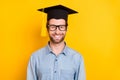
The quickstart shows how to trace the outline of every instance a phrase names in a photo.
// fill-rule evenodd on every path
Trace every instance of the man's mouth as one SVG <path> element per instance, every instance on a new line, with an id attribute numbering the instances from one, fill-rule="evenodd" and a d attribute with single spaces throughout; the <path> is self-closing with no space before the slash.
<path id="1" fill-rule="evenodd" d="M 54 37 L 58 39 L 60 38 L 60 35 L 55 35 Z"/>

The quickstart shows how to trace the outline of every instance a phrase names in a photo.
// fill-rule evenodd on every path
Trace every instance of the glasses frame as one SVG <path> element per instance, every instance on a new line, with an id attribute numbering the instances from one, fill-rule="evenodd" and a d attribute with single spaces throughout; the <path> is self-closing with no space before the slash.
<path id="1" fill-rule="evenodd" d="M 48 25 L 48 29 L 51 31 L 54 31 L 57 30 L 57 26 L 59 30 L 62 31 L 66 31 L 67 29 L 67 25 Z M 52 30 L 50 28 L 50 26 L 54 26 L 55 28 L 56 29 Z M 66 28 L 64 30 L 60 30 L 62 29 L 59 27 L 64 26 Z"/>

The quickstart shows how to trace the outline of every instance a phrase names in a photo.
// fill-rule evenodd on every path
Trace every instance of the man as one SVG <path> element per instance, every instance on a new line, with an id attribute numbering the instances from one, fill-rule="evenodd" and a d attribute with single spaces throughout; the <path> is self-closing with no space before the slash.
<path id="1" fill-rule="evenodd" d="M 79 53 L 68 47 L 64 41 L 65 36 L 67 31 L 67 25 L 68 27 L 67 20 L 68 14 L 70 14 L 77 13 L 77 12 L 73 10 L 68 8 L 61 5 L 56 5 L 58 6 L 54 6 L 43 9 L 39 9 L 39 11 L 43 11 L 48 14 L 47 17 L 47 30 L 49 35 L 50 41 L 49 41 L 47 46 L 39 50 L 32 54 L 32 57 L 31 55 L 27 70 L 27 80 L 86 80 L 84 68 L 84 64 L 82 56 Z"/>

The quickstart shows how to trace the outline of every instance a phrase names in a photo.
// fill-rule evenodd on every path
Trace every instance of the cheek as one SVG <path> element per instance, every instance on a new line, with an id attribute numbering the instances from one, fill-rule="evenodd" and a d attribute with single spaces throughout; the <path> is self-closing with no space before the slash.
<path id="1" fill-rule="evenodd" d="M 66 34 L 66 31 L 64 31 L 63 34 Z"/>
<path id="2" fill-rule="evenodd" d="M 52 31 L 48 31 L 49 36 L 50 35 L 56 33 L 54 31 L 50 32 Z"/>

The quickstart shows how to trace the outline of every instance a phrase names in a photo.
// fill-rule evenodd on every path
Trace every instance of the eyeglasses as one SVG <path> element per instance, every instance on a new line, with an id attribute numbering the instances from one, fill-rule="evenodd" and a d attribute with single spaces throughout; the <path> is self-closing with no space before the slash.
<path id="1" fill-rule="evenodd" d="M 51 31 L 55 31 L 57 28 L 57 26 L 60 31 L 64 31 L 68 28 L 67 27 L 66 25 L 48 25 L 49 30 Z"/>

